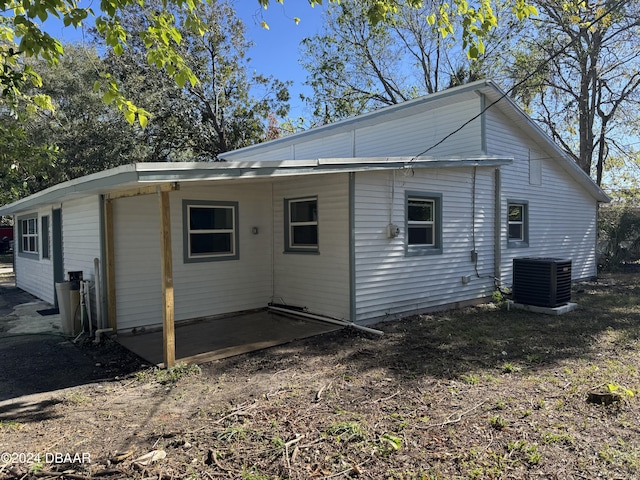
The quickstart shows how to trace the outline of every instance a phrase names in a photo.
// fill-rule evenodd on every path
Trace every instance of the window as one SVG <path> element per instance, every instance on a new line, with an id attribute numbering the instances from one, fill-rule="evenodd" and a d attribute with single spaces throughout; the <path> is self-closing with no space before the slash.
<path id="1" fill-rule="evenodd" d="M 50 257 L 49 229 L 49 215 L 45 216 L 42 216 L 41 219 L 42 245 L 42 259 L 49 259 Z"/>
<path id="2" fill-rule="evenodd" d="M 317 197 L 307 197 L 309 198 L 291 199 L 285 199 L 285 251 L 290 252 L 318 252 L 319 247 L 318 242 L 318 202 Z"/>
<path id="3" fill-rule="evenodd" d="M 519 200 L 509 200 L 508 203 L 507 222 L 508 234 L 508 247 L 528 247 L 528 202 Z"/>
<path id="4" fill-rule="evenodd" d="M 238 213 L 238 202 L 209 202 L 184 200 L 183 205 L 184 237 L 184 259 L 185 263 L 206 261 L 238 259 L 238 240 L 237 235 Z"/>
<path id="5" fill-rule="evenodd" d="M 19 219 L 19 252 L 28 255 L 38 255 L 38 227 L 37 216 Z"/>
<path id="6" fill-rule="evenodd" d="M 406 221 L 405 225 L 406 237 L 406 250 L 408 255 L 421 255 L 438 254 L 442 253 L 442 198 L 441 194 L 437 194 L 413 192 L 406 192 Z"/>

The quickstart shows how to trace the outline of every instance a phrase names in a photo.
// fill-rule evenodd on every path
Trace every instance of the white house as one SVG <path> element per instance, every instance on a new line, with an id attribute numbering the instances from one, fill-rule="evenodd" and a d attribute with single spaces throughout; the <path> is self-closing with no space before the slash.
<path id="1" fill-rule="evenodd" d="M 0 208 L 0 215 L 14 215 L 16 228 L 16 280 L 19 287 L 49 302 L 54 302 L 54 285 L 69 271 L 83 270 L 85 279 L 95 280 L 94 258 L 99 260 L 102 287 L 98 297 L 111 326 L 119 331 L 162 323 L 164 313 L 177 321 L 265 307 L 271 303 L 299 306 L 314 314 L 364 324 L 421 311 L 478 302 L 491 295 L 497 285 L 512 285 L 512 259 L 520 257 L 558 257 L 571 260 L 573 281 L 596 276 L 596 226 L 598 202 L 609 202 L 607 195 L 491 81 L 479 81 L 290 136 L 224 154 L 222 163 L 151 163 L 123 166 L 63 183 Z"/>

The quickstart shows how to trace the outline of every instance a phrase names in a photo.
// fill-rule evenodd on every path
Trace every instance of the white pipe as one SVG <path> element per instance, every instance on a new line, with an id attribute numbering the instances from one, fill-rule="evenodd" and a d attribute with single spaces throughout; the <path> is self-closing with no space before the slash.
<path id="1" fill-rule="evenodd" d="M 354 323 L 321 316 L 295 310 L 272 306 L 268 306 L 269 310 L 272 310 L 280 312 L 289 314 L 295 316 L 300 316 L 325 322 L 352 328 L 358 329 L 366 332 L 375 334 L 380 335 L 384 335 L 384 332 L 374 329 L 359 325 Z"/>
<path id="2" fill-rule="evenodd" d="M 112 332 L 114 330 L 111 328 L 100 328 L 102 329 L 98 329 L 95 331 L 95 335 L 94 344 L 99 344 L 100 342 L 101 334 L 104 333 Z"/>
<path id="3" fill-rule="evenodd" d="M 98 258 L 94 258 L 94 270 L 95 280 L 96 304 L 96 324 L 98 329 L 104 328 L 102 317 L 102 292 L 100 272 L 100 262 Z"/>
<path id="4" fill-rule="evenodd" d="M 85 296 L 85 306 L 87 313 L 89 328 L 89 336 L 91 336 L 93 331 L 92 316 L 91 310 L 90 293 L 90 281 L 85 282 L 85 288 L 84 292 Z"/>

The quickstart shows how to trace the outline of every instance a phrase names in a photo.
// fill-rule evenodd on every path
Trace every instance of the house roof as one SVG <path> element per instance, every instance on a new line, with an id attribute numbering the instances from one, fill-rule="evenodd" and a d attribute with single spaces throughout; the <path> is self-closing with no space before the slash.
<path id="1" fill-rule="evenodd" d="M 0 208 L 0 215 L 9 215 L 74 198 L 96 194 L 106 194 L 146 186 L 174 182 L 213 181 L 267 178 L 287 176 L 404 168 L 432 168 L 478 166 L 498 166 L 510 163 L 513 159 L 487 156 L 472 158 L 391 157 L 379 158 L 368 157 L 272 161 L 241 161 L 248 155 L 253 155 L 331 134 L 376 124 L 456 102 L 479 94 L 484 95 L 486 108 L 497 108 L 515 125 L 531 138 L 577 182 L 599 202 L 609 202 L 610 198 L 565 152 L 492 81 L 483 80 L 431 94 L 355 117 L 315 128 L 286 137 L 228 152 L 222 155 L 226 162 L 141 163 L 123 166 L 64 182 Z"/>
<path id="2" fill-rule="evenodd" d="M 550 138 L 543 129 L 539 126 L 492 80 L 480 80 L 379 109 L 375 111 L 314 128 L 285 137 L 224 153 L 220 156 L 227 160 L 237 160 L 250 155 L 254 155 L 332 134 L 351 131 L 355 128 L 359 128 L 412 115 L 426 109 L 432 109 L 452 104 L 478 94 L 485 95 L 485 109 L 497 108 L 512 122 L 546 151 L 576 182 L 582 186 L 599 202 L 609 202 L 610 198 L 576 163 L 573 159 Z M 477 112 L 471 112 L 472 116 Z"/>
<path id="3" fill-rule="evenodd" d="M 214 162 L 139 163 L 121 166 L 61 183 L 7 205 L 0 207 L 0 215 L 11 215 L 35 209 L 41 206 L 54 204 L 91 195 L 116 193 L 141 187 L 173 183 L 270 178 L 306 175 L 397 169 L 447 168 L 478 166 L 483 167 L 495 167 L 511 163 L 513 159 L 496 157 L 454 158 L 439 159 L 424 157 L 368 157 L 364 158 L 325 158 L 321 159 L 255 162 Z"/>

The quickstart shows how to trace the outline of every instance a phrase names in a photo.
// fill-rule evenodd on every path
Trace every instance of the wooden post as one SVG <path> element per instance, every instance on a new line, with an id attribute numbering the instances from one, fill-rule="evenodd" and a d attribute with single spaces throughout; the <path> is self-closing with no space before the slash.
<path id="1" fill-rule="evenodd" d="M 172 264 L 172 250 L 170 210 L 169 195 L 167 191 L 161 191 L 158 189 L 160 216 L 161 258 L 162 266 L 161 274 L 162 278 L 163 320 L 163 349 L 164 367 L 169 368 L 175 365 L 175 337 L 174 314 L 174 294 Z"/>
<path id="2" fill-rule="evenodd" d="M 106 263 L 105 267 L 107 294 L 107 312 L 108 326 L 115 331 L 117 330 L 116 288 L 115 271 L 115 253 L 114 238 L 113 215 L 113 201 L 109 199 L 105 199 L 105 245 Z"/>

